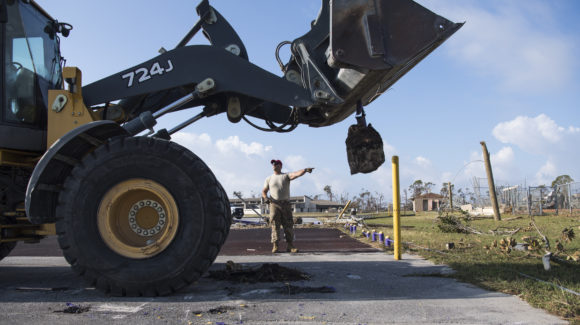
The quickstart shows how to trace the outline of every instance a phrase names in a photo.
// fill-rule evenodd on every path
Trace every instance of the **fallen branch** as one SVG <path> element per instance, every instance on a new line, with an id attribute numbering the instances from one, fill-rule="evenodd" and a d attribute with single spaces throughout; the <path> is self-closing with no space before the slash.
<path id="1" fill-rule="evenodd" d="M 473 233 L 474 234 L 482 235 L 485 234 L 473 228 L 466 226 L 462 226 L 462 228 L 469 232 Z"/>
<path id="2" fill-rule="evenodd" d="M 504 219 L 504 221 L 508 221 L 520 219 L 524 218 L 521 216 L 517 216 L 519 217 L 515 217 Z"/>
<path id="3" fill-rule="evenodd" d="M 510 236 L 515 234 L 521 230 L 521 228 L 517 228 L 513 230 L 508 231 L 498 230 L 501 228 L 505 228 L 503 227 L 499 227 L 493 230 L 490 230 L 488 231 L 494 235 L 510 235 Z"/>

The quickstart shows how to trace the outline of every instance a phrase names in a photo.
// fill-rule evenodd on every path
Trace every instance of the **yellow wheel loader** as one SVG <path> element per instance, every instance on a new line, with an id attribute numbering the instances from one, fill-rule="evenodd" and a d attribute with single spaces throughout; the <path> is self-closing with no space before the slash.
<path id="1" fill-rule="evenodd" d="M 171 141 L 171 135 L 200 119 L 224 113 L 232 123 L 244 121 L 266 132 L 290 132 L 301 124 L 317 127 L 332 125 L 354 114 L 357 122 L 348 129 L 347 152 L 351 173 L 369 173 L 385 162 L 381 137 L 364 118 L 364 108 L 461 27 L 409 0 L 322 0 L 322 7 L 309 32 L 291 42 L 282 42 L 275 53 L 283 75 L 272 74 L 251 63 L 244 44 L 227 20 L 205 0 L 197 6 L 199 20 L 174 49 L 162 51 L 158 56 L 88 85 L 83 85 L 80 69 L 64 66 L 59 47 L 61 37 L 67 37 L 73 27 L 53 18 L 32 0 L 0 0 L 1 51 L 3 64 L 0 68 L 0 257 L 6 257 L 18 242 L 37 242 L 46 236 L 56 234 L 64 256 L 74 271 L 99 290 L 114 296 L 154 296 L 171 294 L 196 281 L 212 264 L 226 239 L 232 219 L 228 196 L 208 166 L 192 152 Z M 192 111 L 191 117 L 170 129 L 156 129 L 156 120 L 163 115 L 187 109 Z M 210 45 L 187 45 L 199 30 L 208 38 Z M 288 62 L 281 62 L 278 53 L 283 45 L 291 46 L 292 55 Z M 255 125 L 248 117 L 264 120 L 264 126 Z"/>

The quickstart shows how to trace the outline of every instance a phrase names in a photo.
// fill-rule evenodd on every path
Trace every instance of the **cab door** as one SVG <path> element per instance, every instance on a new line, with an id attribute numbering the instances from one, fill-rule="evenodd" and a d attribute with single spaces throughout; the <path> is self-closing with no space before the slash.
<path id="1" fill-rule="evenodd" d="M 58 37 L 53 29 L 54 21 L 43 14 L 32 2 L 0 0 L 2 8 L 5 14 L 1 24 L 2 42 L 2 68 L 0 103 L 1 107 L 0 122 L 0 148 L 39 152 L 46 150 L 46 117 L 48 89 L 60 88 L 61 80 L 61 60 L 58 49 Z"/>

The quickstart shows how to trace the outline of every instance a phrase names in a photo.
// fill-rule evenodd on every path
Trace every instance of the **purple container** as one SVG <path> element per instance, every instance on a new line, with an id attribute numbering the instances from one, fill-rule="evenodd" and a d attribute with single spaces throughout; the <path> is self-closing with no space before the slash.
<path id="1" fill-rule="evenodd" d="M 384 241 L 386 246 L 389 247 L 393 244 L 393 240 L 389 238 L 385 238 L 385 240 Z"/>
<path id="2" fill-rule="evenodd" d="M 384 242 L 385 238 L 385 235 L 383 233 L 379 233 L 379 240 L 380 242 Z"/>
<path id="3" fill-rule="evenodd" d="M 371 237 L 371 239 L 373 242 L 377 240 L 376 236 L 377 234 L 376 232 L 372 232 Z"/>

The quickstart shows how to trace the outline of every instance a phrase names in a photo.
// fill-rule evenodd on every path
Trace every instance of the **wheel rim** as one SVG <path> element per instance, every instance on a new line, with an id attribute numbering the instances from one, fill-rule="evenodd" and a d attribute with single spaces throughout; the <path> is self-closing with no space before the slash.
<path id="1" fill-rule="evenodd" d="M 117 253 L 128 258 L 141 259 L 152 257 L 162 252 L 174 240 L 178 226 L 178 210 L 177 205 L 173 197 L 165 187 L 155 181 L 144 179 L 130 179 L 117 184 L 106 193 L 99 206 L 98 213 L 98 226 L 100 234 L 107 246 Z"/>

